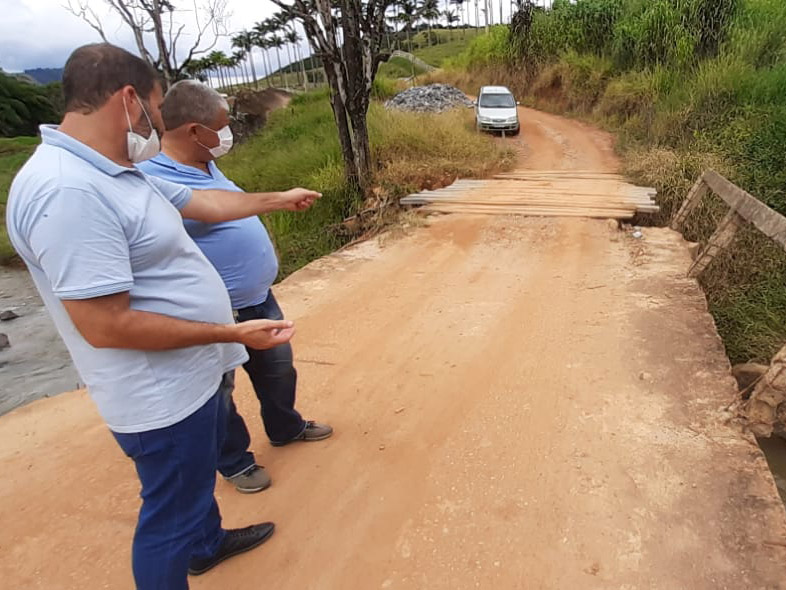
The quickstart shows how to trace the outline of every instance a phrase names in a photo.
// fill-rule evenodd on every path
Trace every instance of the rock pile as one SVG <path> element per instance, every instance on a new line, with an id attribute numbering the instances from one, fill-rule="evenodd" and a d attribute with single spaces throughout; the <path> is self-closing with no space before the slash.
<path id="1" fill-rule="evenodd" d="M 472 101 L 460 90 L 452 86 L 444 84 L 433 84 L 426 86 L 414 87 L 400 93 L 385 103 L 387 108 L 419 112 L 441 112 L 458 107 L 468 107 L 473 105 Z"/>

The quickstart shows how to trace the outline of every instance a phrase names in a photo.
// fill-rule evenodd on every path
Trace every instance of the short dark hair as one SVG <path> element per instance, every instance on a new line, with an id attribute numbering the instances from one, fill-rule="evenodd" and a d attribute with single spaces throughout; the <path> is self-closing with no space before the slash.
<path id="1" fill-rule="evenodd" d="M 69 56 L 64 69 L 62 84 L 66 112 L 78 112 L 89 114 L 104 105 L 111 95 L 127 85 L 133 86 L 142 99 L 148 99 L 157 81 L 156 71 L 142 59 L 119 47 L 106 43 L 84 45 L 78 48 Z"/>

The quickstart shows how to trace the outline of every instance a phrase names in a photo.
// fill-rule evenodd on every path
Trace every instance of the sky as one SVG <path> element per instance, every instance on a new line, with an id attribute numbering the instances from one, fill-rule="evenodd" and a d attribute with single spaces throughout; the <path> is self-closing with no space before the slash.
<path id="1" fill-rule="evenodd" d="M 69 0 L 0 0 L 0 68 L 11 73 L 39 67 L 62 67 L 72 50 L 84 44 L 101 41 L 98 33 L 63 7 Z M 251 28 L 253 24 L 271 16 L 278 9 L 268 0 L 226 0 L 229 15 L 227 29 L 229 34 Z M 106 4 L 105 0 L 86 0 L 101 18 L 109 41 L 137 53 L 130 31 Z M 503 8 L 505 19 L 509 19 L 511 0 L 492 0 L 496 22 L 500 4 Z M 186 31 L 193 35 L 197 30 L 192 23 L 193 11 L 184 11 L 179 17 L 188 25 Z M 175 7 L 191 8 L 195 2 L 201 6 L 207 0 L 174 0 Z M 221 38 L 215 49 L 221 50 L 228 54 L 232 52 L 230 38 Z M 468 0 L 466 13 L 474 22 L 474 0 Z M 546 5 L 551 4 L 552 0 L 536 0 L 537 4 Z M 441 9 L 446 0 L 440 0 Z M 76 5 L 79 0 L 72 0 Z"/>
<path id="2" fill-rule="evenodd" d="M 0 0 L 0 68 L 6 71 L 15 72 L 38 67 L 62 67 L 71 51 L 84 44 L 101 41 L 99 34 L 63 7 L 67 0 Z M 227 0 L 227 11 L 231 13 L 228 28 L 229 33 L 249 28 L 255 23 L 269 17 L 277 10 L 272 3 L 261 0 Z M 108 40 L 137 53 L 133 39 L 123 23 L 106 6 L 103 0 L 89 0 L 90 4 L 103 19 Z M 220 39 L 217 48 L 231 54 L 231 44 L 228 38 Z M 193 7 L 193 0 L 175 0 L 175 6 Z M 189 15 L 184 13 L 183 20 L 190 21 Z M 191 26 L 187 30 L 195 33 L 195 27 Z M 205 1 L 197 0 L 199 6 Z"/>

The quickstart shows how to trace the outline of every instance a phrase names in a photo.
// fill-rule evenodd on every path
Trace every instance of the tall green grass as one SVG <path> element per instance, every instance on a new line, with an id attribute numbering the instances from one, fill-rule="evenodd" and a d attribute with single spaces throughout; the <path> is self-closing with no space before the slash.
<path id="1" fill-rule="evenodd" d="M 508 48 L 500 44 L 506 33 L 496 31 L 474 40 L 464 54 L 451 62 L 443 77 L 464 86 L 467 91 L 482 83 L 506 83 L 522 98 L 534 106 L 592 119 L 617 133 L 627 172 L 639 181 L 658 188 L 661 213 L 650 222 L 666 224 L 697 177 L 711 166 L 776 210 L 786 215 L 786 1 L 776 0 L 555 0 L 552 11 L 535 10 L 529 33 L 516 37 L 507 32 Z M 766 361 L 786 342 L 786 254 L 754 231 L 748 232 L 702 276 L 702 283 L 729 355 L 733 362 Z M 725 208 L 712 199 L 693 216 L 686 230 L 687 239 L 706 241 Z"/>

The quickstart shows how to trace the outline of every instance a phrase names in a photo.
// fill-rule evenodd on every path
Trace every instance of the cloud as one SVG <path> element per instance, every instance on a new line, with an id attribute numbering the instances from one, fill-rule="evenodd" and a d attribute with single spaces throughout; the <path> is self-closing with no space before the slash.
<path id="1" fill-rule="evenodd" d="M 92 28 L 63 7 L 64 0 L 0 0 L 2 15 L 0 19 L 0 68 L 10 72 L 39 67 L 62 67 L 71 52 L 83 44 L 100 41 L 100 37 Z M 228 10 L 231 14 L 229 26 L 230 32 L 252 27 L 254 23 L 270 16 L 275 11 L 272 3 L 250 2 L 243 0 L 228 0 Z M 102 0 L 91 0 L 91 4 L 102 19 L 109 41 L 137 53 L 132 37 L 119 18 L 106 7 Z M 216 48 L 228 52 L 232 52 L 229 38 L 220 40 Z M 194 33 L 193 26 L 187 26 L 187 32 Z"/>

